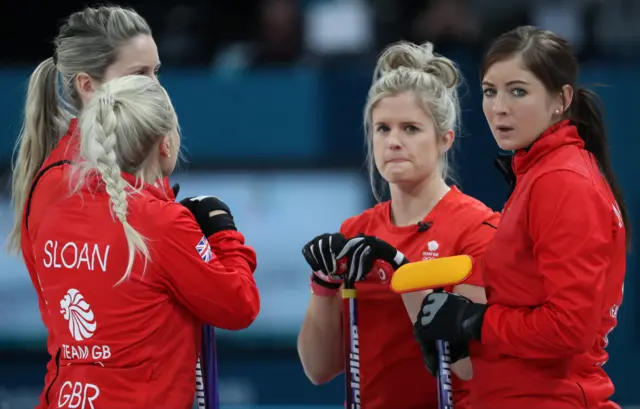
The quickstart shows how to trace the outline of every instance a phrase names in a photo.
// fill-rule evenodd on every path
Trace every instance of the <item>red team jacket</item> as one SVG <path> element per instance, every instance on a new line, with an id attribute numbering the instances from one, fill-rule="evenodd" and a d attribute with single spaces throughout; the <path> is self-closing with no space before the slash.
<path id="1" fill-rule="evenodd" d="M 23 222 L 22 249 L 27 267 L 37 293 L 42 317 L 49 334 L 47 345 L 53 359 L 48 364 L 44 390 L 38 408 L 191 408 L 195 389 L 195 365 L 200 346 L 200 323 L 207 322 L 223 328 L 234 329 L 247 327 L 258 313 L 259 299 L 252 273 L 255 268 L 255 252 L 244 245 L 242 235 L 237 232 L 222 232 L 206 239 L 189 211 L 175 202 L 165 179 L 164 187 L 145 186 L 143 194 L 130 196 L 129 221 L 147 238 L 153 259 L 141 277 L 141 263 L 135 265 L 131 280 L 117 287 L 113 287 L 125 271 L 128 252 L 121 225 L 113 222 L 108 205 L 108 196 L 100 190 L 95 199 L 68 198 L 67 165 L 51 167 L 37 182 L 31 201 L 27 225 Z M 74 120 L 69 129 L 42 168 L 62 160 L 74 160 L 77 152 Z"/>
<path id="2" fill-rule="evenodd" d="M 30 233 L 37 232 L 40 220 L 50 207 L 51 203 L 65 196 L 68 192 L 69 183 L 66 177 L 69 163 L 75 160 L 79 150 L 77 128 L 78 121 L 75 117 L 70 122 L 67 133 L 61 138 L 57 145 L 43 164 L 36 176 L 38 179 L 32 186 L 23 217 L 21 239 L 21 247 L 24 261 L 37 294 L 40 310 L 45 311 L 44 303 L 38 282 L 33 254 Z M 53 382 L 57 376 L 58 368 L 57 362 L 59 349 L 54 340 L 52 332 L 48 331 L 47 344 L 47 349 L 51 357 L 47 365 L 47 371 L 45 377 L 44 387 L 39 404 L 36 409 L 43 409 L 48 407 L 49 401 L 48 394 Z M 169 187 L 168 179 L 164 178 L 165 189 L 169 197 L 174 200 L 173 193 Z M 41 315 L 45 326 L 48 330 L 48 320 L 46 315 Z"/>
<path id="3" fill-rule="evenodd" d="M 626 259 L 625 231 L 617 203 L 593 156 L 584 149 L 584 143 L 574 127 L 566 121 L 552 127 L 535 142 L 529 150 L 518 151 L 513 160 L 513 169 L 517 178 L 515 189 L 505 207 L 498 232 L 485 253 L 484 279 L 489 305 L 484 320 L 480 353 L 472 356 L 474 370 L 473 409 L 567 409 L 571 408 L 612 409 L 620 407 L 608 400 L 615 388 L 601 366 L 607 361 L 607 336 L 617 324 L 616 315 L 622 301 Z"/>
<path id="4" fill-rule="evenodd" d="M 435 378 L 425 368 L 420 349 L 413 335 L 413 327 L 400 295 L 393 293 L 388 287 L 390 277 L 375 278 L 357 284 L 358 300 L 361 407 L 368 409 L 437 409 L 437 394 Z M 424 219 L 424 223 L 430 223 L 428 230 L 420 233 L 418 225 L 399 227 L 392 224 L 390 218 L 390 202 L 384 202 L 344 222 L 340 231 L 346 237 L 352 237 L 360 233 L 374 235 L 399 249 L 410 261 L 416 261 L 462 254 L 469 254 L 480 260 L 487 245 L 492 239 L 499 220 L 499 214 L 453 187 Z M 454 396 L 456 409 L 469 409 L 468 385 L 454 376 Z M 473 273 L 467 284 L 482 285 L 481 274 Z"/>

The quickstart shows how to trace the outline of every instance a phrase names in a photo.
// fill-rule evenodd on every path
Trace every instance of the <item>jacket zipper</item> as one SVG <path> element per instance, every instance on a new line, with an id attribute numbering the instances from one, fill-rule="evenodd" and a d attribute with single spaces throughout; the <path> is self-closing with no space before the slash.
<path id="1" fill-rule="evenodd" d="M 48 386 L 46 391 L 45 398 L 48 406 L 49 404 L 50 406 L 49 392 L 50 394 L 51 389 L 53 386 L 59 375 L 59 365 L 61 351 L 60 347 L 57 351 L 55 359 L 56 365 L 56 374 L 55 376 Z"/>

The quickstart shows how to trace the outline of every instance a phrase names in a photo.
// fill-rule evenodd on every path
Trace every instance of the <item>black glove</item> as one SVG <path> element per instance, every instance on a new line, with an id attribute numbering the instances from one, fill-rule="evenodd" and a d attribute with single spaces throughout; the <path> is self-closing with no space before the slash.
<path id="1" fill-rule="evenodd" d="M 229 208 L 226 204 L 216 197 L 212 196 L 198 196 L 183 199 L 180 203 L 188 209 L 194 216 L 201 229 L 207 238 L 208 237 L 223 230 L 237 230 L 235 226 L 234 221 Z M 226 213 L 210 216 L 213 211 L 222 211 Z"/>
<path id="2" fill-rule="evenodd" d="M 376 260 L 380 259 L 390 264 L 394 271 L 402 265 L 409 262 L 402 253 L 389 244 L 373 236 L 359 235 L 347 241 L 342 250 L 336 258 L 340 259 L 347 256 L 349 260 L 349 270 L 347 274 L 348 279 L 355 281 L 360 281 L 366 278 L 366 276 L 373 268 Z"/>
<path id="3" fill-rule="evenodd" d="M 428 370 L 434 377 L 437 376 L 439 367 L 440 361 L 436 344 L 436 341 L 426 340 L 422 340 L 416 336 L 416 337 L 421 349 L 424 362 Z M 464 358 L 469 357 L 468 341 L 463 342 L 455 343 L 449 343 L 449 353 L 451 361 L 449 362 L 452 364 Z"/>
<path id="4" fill-rule="evenodd" d="M 177 183 L 172 186 L 172 191 L 175 199 L 176 197 L 177 199 L 178 194 L 180 190 L 180 185 Z"/>
<path id="5" fill-rule="evenodd" d="M 343 235 L 339 233 L 331 234 L 326 233 L 316 237 L 310 241 L 303 247 L 302 252 L 305 259 L 310 266 L 313 272 L 312 279 L 318 284 L 326 288 L 337 290 L 341 286 L 343 279 L 343 275 L 346 270 L 345 266 L 340 267 L 340 261 L 336 256 L 344 247 L 347 241 Z"/>
<path id="6" fill-rule="evenodd" d="M 414 325 L 414 333 L 420 344 L 428 341 L 443 340 L 458 343 L 470 340 L 480 340 L 483 320 L 487 305 L 474 303 L 467 298 L 456 294 L 444 292 L 432 292 L 425 297 L 416 321 Z"/>

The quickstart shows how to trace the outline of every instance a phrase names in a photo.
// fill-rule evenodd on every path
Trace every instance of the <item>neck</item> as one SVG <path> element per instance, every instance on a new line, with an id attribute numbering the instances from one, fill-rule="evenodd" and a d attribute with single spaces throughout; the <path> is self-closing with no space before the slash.
<path id="1" fill-rule="evenodd" d="M 154 168 L 152 169 L 148 169 L 142 173 L 143 179 L 146 183 L 153 185 L 154 184 L 160 179 L 161 179 L 161 173 L 158 168 Z"/>
<path id="2" fill-rule="evenodd" d="M 391 217 L 392 223 L 398 226 L 406 226 L 418 223 L 426 217 L 440 200 L 450 189 L 443 179 L 438 175 L 427 178 L 421 183 L 409 186 L 394 184 L 390 185 L 391 205 Z"/>
<path id="3" fill-rule="evenodd" d="M 161 167 L 159 161 L 154 156 L 149 156 L 143 163 L 139 169 L 139 175 L 144 181 L 144 182 L 152 185 L 162 178 L 162 174 Z"/>

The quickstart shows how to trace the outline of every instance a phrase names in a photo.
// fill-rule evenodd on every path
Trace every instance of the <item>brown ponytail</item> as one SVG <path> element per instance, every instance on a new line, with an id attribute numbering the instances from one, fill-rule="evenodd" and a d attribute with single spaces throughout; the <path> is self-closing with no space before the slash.
<path id="1" fill-rule="evenodd" d="M 607 134 L 604 121 L 604 107 L 602 101 L 597 94 L 590 90 L 583 88 L 579 88 L 575 90 L 573 100 L 568 111 L 569 118 L 576 124 L 580 136 L 585 142 L 585 149 L 592 153 L 598 162 L 601 171 L 609 184 L 621 212 L 627 235 L 627 246 L 630 247 L 631 240 L 631 232 L 626 205 L 623 196 L 622 190 L 617 181 L 615 173 L 611 164 L 609 149 L 607 142 Z"/>

